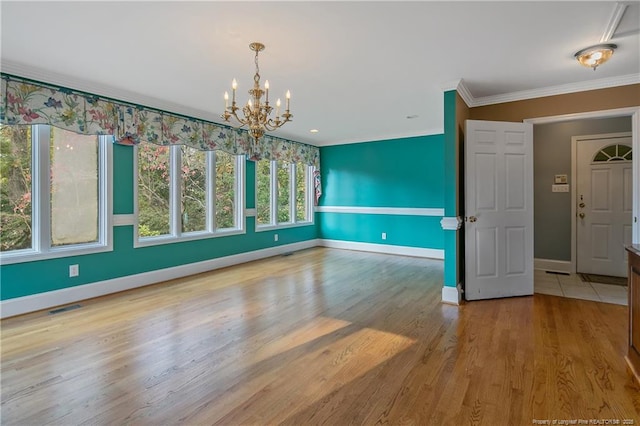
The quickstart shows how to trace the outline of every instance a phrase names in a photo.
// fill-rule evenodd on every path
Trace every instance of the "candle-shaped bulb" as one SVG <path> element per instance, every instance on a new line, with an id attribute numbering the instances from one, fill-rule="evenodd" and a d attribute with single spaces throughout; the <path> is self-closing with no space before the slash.
<path id="1" fill-rule="evenodd" d="M 276 119 L 278 119 L 279 115 L 279 110 L 281 105 L 281 101 L 280 98 L 278 98 L 276 104 Z"/>
<path id="2" fill-rule="evenodd" d="M 289 90 L 287 90 L 286 95 L 286 110 L 289 111 L 290 107 L 290 101 L 291 95 Z"/>
<path id="3" fill-rule="evenodd" d="M 264 86 L 266 91 L 268 91 L 270 87 L 269 88 L 269 84 L 268 80 L 266 80 Z"/>
<path id="4" fill-rule="evenodd" d="M 247 104 L 250 109 L 252 108 L 252 103 L 250 98 L 247 103 Z"/>
<path id="5" fill-rule="evenodd" d="M 225 111 L 228 107 L 228 103 L 229 97 L 228 92 L 225 91 L 224 95 L 225 105 Z"/>
<path id="6" fill-rule="evenodd" d="M 237 81 L 234 79 L 233 78 L 232 85 L 232 97 L 233 97 L 232 101 L 232 105 L 235 106 L 235 100 L 237 85 Z"/>

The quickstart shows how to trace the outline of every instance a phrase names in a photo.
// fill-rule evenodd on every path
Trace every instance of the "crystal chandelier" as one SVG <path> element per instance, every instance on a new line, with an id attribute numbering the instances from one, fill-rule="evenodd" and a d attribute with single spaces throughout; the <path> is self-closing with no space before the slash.
<path id="1" fill-rule="evenodd" d="M 290 112 L 290 91 L 286 91 L 286 108 L 284 113 L 280 115 L 281 100 L 277 98 L 276 107 L 275 118 L 270 118 L 270 114 L 273 109 L 269 103 L 269 83 L 267 79 L 264 84 L 264 91 L 260 86 L 260 78 L 258 60 L 258 53 L 266 48 L 263 44 L 258 42 L 254 42 L 249 45 L 250 49 L 255 52 L 255 63 L 256 71 L 254 77 L 254 85 L 248 92 L 250 97 L 246 104 L 242 109 L 242 117 L 238 116 L 238 110 L 240 109 L 236 104 L 236 95 L 237 83 L 234 78 L 232 82 L 232 100 L 229 107 L 229 92 L 224 92 L 225 106 L 225 111 L 221 116 L 226 122 L 230 122 L 232 117 L 240 123 L 240 127 L 248 126 L 249 132 L 257 144 L 260 138 L 264 135 L 265 131 L 271 131 L 280 127 L 285 123 L 291 120 L 293 116 Z M 265 98 L 264 104 L 262 101 L 263 94 Z"/>

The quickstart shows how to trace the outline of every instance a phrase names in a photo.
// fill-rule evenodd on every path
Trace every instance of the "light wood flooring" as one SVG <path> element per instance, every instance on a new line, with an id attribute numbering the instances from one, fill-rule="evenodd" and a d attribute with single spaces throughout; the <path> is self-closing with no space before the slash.
<path id="1" fill-rule="evenodd" d="M 6 425 L 118 425 L 122 424 L 153 425 L 390 424 L 413 425 L 531 425 L 538 421 L 616 421 L 640 426 L 640 388 L 626 369 L 627 310 L 625 306 L 545 295 L 474 302 L 459 307 L 441 303 L 442 261 L 320 248 L 315 248 L 87 301 L 78 309 L 52 315 L 44 311 L 1 321 L 1 424 Z"/>

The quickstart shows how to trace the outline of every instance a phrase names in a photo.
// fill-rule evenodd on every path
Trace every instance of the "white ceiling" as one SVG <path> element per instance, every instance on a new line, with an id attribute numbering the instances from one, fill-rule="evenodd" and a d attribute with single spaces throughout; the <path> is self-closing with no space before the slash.
<path id="1" fill-rule="evenodd" d="M 293 121 L 273 133 L 279 136 L 320 146 L 324 145 L 440 133 L 443 127 L 443 89 L 454 87 L 460 79 L 475 102 L 533 97 L 546 93 L 640 82 L 640 1 L 630 2 L 610 42 L 619 46 L 611 61 L 594 71 L 580 66 L 572 56 L 577 50 L 600 42 L 621 8 L 614 2 L 321 2 L 15 2 L 1 1 L 1 59 L 2 71 L 218 122 L 224 106 L 223 95 L 234 77 L 239 81 L 238 100 L 243 104 L 254 73 L 253 54 L 247 45 L 258 40 L 267 46 L 260 56 L 260 75 L 270 81 L 272 99 L 291 89 Z M 315 135 L 309 129 L 320 129 Z"/>

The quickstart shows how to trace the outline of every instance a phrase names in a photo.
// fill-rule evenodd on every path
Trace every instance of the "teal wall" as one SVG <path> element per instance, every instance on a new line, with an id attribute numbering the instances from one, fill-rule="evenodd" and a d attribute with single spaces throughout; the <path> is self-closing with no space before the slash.
<path id="1" fill-rule="evenodd" d="M 319 206 L 362 207 L 427 208 L 444 208 L 444 164 L 444 139 L 442 134 L 390 140 L 324 147 L 320 149 L 323 193 Z M 440 224 L 441 216 L 423 216 L 323 212 L 316 214 L 320 237 L 326 239 L 436 249 L 444 249 L 444 236 Z M 381 240 L 382 231 L 387 233 L 387 240 Z"/>
<path id="2" fill-rule="evenodd" d="M 317 238 L 317 225 L 278 229 L 271 231 L 255 232 L 255 218 L 250 217 L 246 219 L 246 234 L 212 238 L 140 248 L 134 248 L 134 230 L 132 225 L 113 227 L 113 251 L 101 253 L 6 265 L 0 266 L 0 296 L 3 300 L 117 278 L 246 252 L 313 239 Z M 133 180 L 133 148 L 125 146 L 113 145 L 113 213 L 118 214 L 134 214 Z M 246 161 L 246 208 L 255 207 L 255 168 L 253 162 Z M 68 269 L 71 264 L 79 264 L 80 276 L 72 278 L 68 277 Z M 279 234 L 279 242 L 274 242 L 274 233 Z"/>
<path id="3" fill-rule="evenodd" d="M 444 155 L 445 173 L 443 187 L 445 194 L 445 217 L 459 217 L 458 168 L 459 164 L 458 151 L 456 109 L 457 91 L 453 90 L 444 93 L 444 134 L 445 142 Z M 459 253 L 459 236 L 458 231 L 453 231 L 449 230 L 445 232 L 445 247 L 444 282 L 445 286 L 455 287 L 460 279 L 460 267 L 459 260 L 464 257 L 464 253 Z"/>

